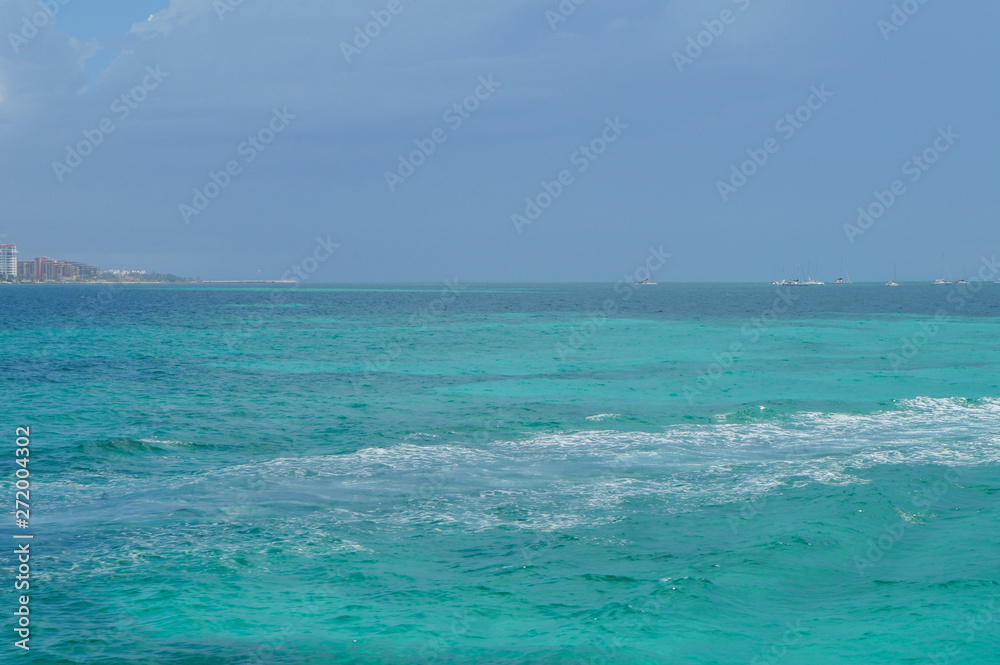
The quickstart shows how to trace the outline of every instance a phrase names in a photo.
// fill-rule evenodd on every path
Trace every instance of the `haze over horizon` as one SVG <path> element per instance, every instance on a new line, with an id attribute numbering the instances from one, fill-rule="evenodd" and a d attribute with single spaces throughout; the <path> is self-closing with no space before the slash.
<path id="1" fill-rule="evenodd" d="M 832 282 L 845 266 L 855 281 L 924 281 L 940 276 L 943 253 L 952 277 L 973 276 L 984 258 L 998 253 L 996 172 L 998 96 L 992 84 L 999 49 L 990 31 L 1000 17 L 996 4 L 849 0 L 829 6 L 762 0 L 609 3 L 526 0 L 466 3 L 459 14 L 442 1 L 383 0 L 345 3 L 206 0 L 12 1 L 0 5 L 0 110 L 6 214 L 0 224 L 0 242 L 18 244 L 22 259 L 45 255 L 113 268 L 147 269 L 206 279 L 274 279 L 336 244 L 308 275 L 308 282 L 615 282 L 644 264 L 652 249 L 671 254 L 655 281 L 767 281 L 802 271 Z"/>

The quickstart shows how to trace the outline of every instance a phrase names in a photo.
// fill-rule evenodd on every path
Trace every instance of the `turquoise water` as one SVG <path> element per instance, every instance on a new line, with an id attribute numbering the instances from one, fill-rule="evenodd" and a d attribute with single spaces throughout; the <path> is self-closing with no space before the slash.
<path id="1" fill-rule="evenodd" d="M 14 427 L 32 427 L 32 651 L 19 654 L 6 627 L 2 662 L 60 663 L 1000 663 L 1000 344 L 1000 284 L 963 286 L 850 285 L 792 289 L 751 285 L 664 285 L 634 289 L 602 285 L 232 288 L 200 286 L 0 286 L 0 350 L 5 374 L 3 424 L 12 461 Z M 13 556 L 1 559 L 4 614 L 16 609 Z M 13 464 L 8 464 L 1 491 L 13 501 Z M 12 552 L 13 514 L 0 535 Z"/>

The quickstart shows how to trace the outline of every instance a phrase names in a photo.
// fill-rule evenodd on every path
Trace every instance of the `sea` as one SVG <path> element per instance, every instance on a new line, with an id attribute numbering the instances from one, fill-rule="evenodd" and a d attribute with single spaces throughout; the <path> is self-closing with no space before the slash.
<path id="1" fill-rule="evenodd" d="M 801 287 L 747 284 L 446 284 L 421 285 L 0 285 L 0 347 L 4 515 L 0 530 L 0 662 L 30 664 L 578 664 L 1000 664 L 1000 284 L 854 284 Z M 15 526 L 16 431 L 30 427 L 30 526 Z M 30 590 L 15 591 L 18 543 L 30 542 Z M 29 651 L 15 645 L 22 595 L 29 596 Z"/>

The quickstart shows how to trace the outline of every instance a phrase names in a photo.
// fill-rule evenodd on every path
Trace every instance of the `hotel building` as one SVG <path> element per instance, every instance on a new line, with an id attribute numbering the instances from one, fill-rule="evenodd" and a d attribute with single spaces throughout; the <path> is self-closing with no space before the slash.
<path id="1" fill-rule="evenodd" d="M 95 278 L 101 276 L 101 270 L 94 266 L 71 261 L 60 261 L 45 257 L 41 257 L 28 261 L 17 261 L 17 267 L 16 272 L 17 276 L 23 279 L 31 279 L 45 281 L 59 281 L 74 280 L 80 278 Z"/>
<path id="2" fill-rule="evenodd" d="M 0 276 L 5 276 L 16 277 L 18 273 L 17 248 L 16 245 L 5 244 L 0 246 Z"/>

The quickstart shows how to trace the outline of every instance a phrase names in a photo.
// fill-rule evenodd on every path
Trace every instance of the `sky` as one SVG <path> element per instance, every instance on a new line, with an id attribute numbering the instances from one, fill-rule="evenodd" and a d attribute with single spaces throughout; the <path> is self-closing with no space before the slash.
<path id="1" fill-rule="evenodd" d="M 764 281 L 801 274 L 831 280 L 846 272 L 853 280 L 921 280 L 975 273 L 983 258 L 997 254 L 1000 93 L 996 85 L 998 2 L 928 0 L 711 0 L 507 0 L 503 2 L 420 0 L 0 0 L 0 189 L 4 202 L 0 241 L 17 244 L 22 259 L 43 256 L 92 263 L 104 269 L 147 269 L 206 279 L 296 279 L 313 282 L 614 282 L 652 267 L 655 281 Z"/>

